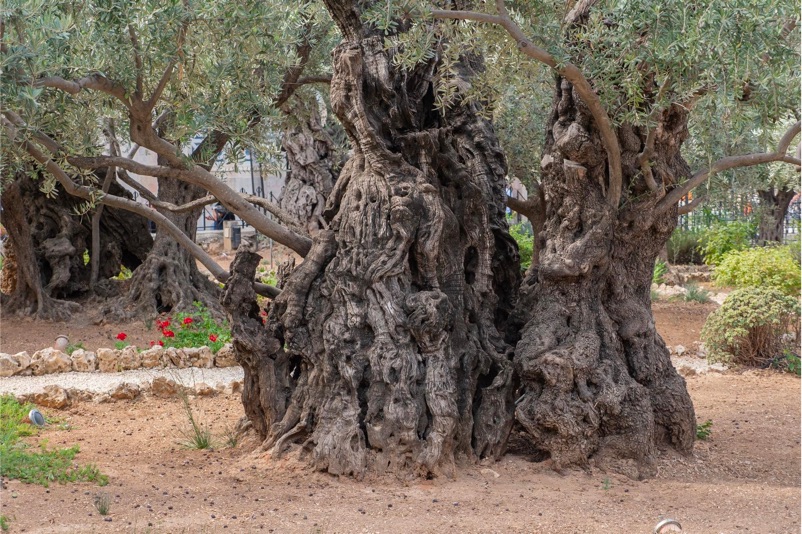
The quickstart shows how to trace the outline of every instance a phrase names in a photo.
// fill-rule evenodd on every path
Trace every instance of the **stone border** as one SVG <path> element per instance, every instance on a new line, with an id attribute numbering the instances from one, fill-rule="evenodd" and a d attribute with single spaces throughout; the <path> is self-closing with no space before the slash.
<path id="1" fill-rule="evenodd" d="M 42 391 L 31 393 L 14 395 L 21 402 L 30 402 L 43 407 L 58 409 L 63 409 L 69 407 L 73 401 L 104 403 L 134 400 L 146 395 L 157 398 L 166 399 L 177 397 L 182 391 L 189 395 L 201 397 L 214 396 L 218 394 L 230 395 L 240 393 L 243 386 L 243 380 L 235 380 L 227 384 L 223 384 L 213 387 L 205 383 L 198 383 L 191 387 L 184 386 L 167 377 L 157 377 L 152 380 L 143 384 L 139 384 L 131 382 L 122 382 L 108 392 L 101 392 L 72 388 L 66 388 L 56 385 L 45 386 Z"/>
<path id="2" fill-rule="evenodd" d="M 75 371 L 80 372 L 101 372 L 105 373 L 139 369 L 182 368 L 195 367 L 199 368 L 228 367 L 238 366 L 232 345 L 228 342 L 214 355 L 208 346 L 193 348 L 164 348 L 157 345 L 141 352 L 133 344 L 121 349 L 100 348 L 95 352 L 77 349 L 70 355 L 53 348 L 48 348 L 37 351 L 31 356 L 26 351 L 15 354 L 0 353 L 0 377 L 42 375 Z"/>

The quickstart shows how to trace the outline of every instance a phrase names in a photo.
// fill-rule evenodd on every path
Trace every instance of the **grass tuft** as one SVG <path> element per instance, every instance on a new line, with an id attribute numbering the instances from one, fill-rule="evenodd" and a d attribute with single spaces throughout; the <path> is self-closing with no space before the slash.
<path id="1" fill-rule="evenodd" d="M 197 420 L 191 406 L 186 388 L 181 387 L 178 394 L 182 402 L 183 408 L 189 424 L 189 429 L 181 432 L 184 438 L 181 444 L 192 449 L 212 449 L 212 434 L 210 428 L 205 423 Z"/>

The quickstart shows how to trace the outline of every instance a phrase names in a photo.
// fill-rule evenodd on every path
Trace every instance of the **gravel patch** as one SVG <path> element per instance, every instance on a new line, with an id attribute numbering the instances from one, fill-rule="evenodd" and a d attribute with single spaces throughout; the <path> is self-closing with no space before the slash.
<path id="1" fill-rule="evenodd" d="M 688 374 L 704 374 L 710 372 L 725 373 L 728 369 L 728 367 L 720 363 L 709 363 L 706 359 L 697 357 L 676 356 L 672 356 L 671 360 L 675 368 L 682 374 L 684 372 Z"/>
<path id="2" fill-rule="evenodd" d="M 56 385 L 68 390 L 72 389 L 94 393 L 108 393 L 124 382 L 142 386 L 151 382 L 154 378 L 165 377 L 189 388 L 199 383 L 206 383 L 213 388 L 243 379 L 244 373 L 242 367 L 228 367 L 226 368 L 142 369 L 111 373 L 86 373 L 74 372 L 35 376 L 17 376 L 0 378 L 0 394 L 25 395 L 42 392 L 46 386 Z"/>

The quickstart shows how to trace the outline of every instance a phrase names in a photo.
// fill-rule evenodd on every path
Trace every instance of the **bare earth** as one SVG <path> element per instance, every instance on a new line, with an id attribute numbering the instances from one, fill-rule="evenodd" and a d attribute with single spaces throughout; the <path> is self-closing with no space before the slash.
<path id="1" fill-rule="evenodd" d="M 766 371 L 697 374 L 687 378 L 699 422 L 713 420 L 711 439 L 697 442 L 693 457 L 661 456 L 657 478 L 639 482 L 593 469 L 557 474 L 547 462 L 535 463 L 524 454 L 512 453 L 495 465 L 463 465 L 455 479 L 405 482 L 394 479 L 350 480 L 310 471 L 292 457 L 272 462 L 251 437 L 225 448 L 223 435 L 244 415 L 237 396 L 192 399 L 198 418 L 210 425 L 220 444 L 214 451 L 189 450 L 178 443 L 187 424 L 179 401 L 150 399 L 112 404 L 77 403 L 65 411 L 51 410 L 46 413 L 69 425 L 70 431 L 51 425 L 30 441 L 48 440 L 48 446 L 81 445 L 78 463 L 96 463 L 111 483 L 102 488 L 92 484 L 52 485 L 49 489 L 8 480 L 0 493 L 0 513 L 10 518 L 11 532 L 71 533 L 94 532 L 168 533 L 227 532 L 422 532 L 649 533 L 661 518 L 676 518 L 688 533 L 800 532 L 800 380 L 794 376 Z M 669 345 L 692 346 L 712 305 L 657 303 L 654 310 L 658 329 Z M 13 340 L 29 336 L 54 337 L 62 326 L 4 320 L 1 351 L 12 352 Z M 99 492 L 107 492 L 112 500 L 108 517 L 100 516 L 92 503 Z"/>

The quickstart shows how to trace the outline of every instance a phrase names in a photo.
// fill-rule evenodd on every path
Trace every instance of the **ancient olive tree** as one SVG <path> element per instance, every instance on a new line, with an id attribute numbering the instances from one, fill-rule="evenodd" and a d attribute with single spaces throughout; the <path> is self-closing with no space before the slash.
<path id="1" fill-rule="evenodd" d="M 246 368 L 244 399 L 246 411 L 275 457 L 297 444 L 319 470 L 360 477 L 368 471 L 402 475 L 452 473 L 457 459 L 500 456 L 512 424 L 515 385 L 507 327 L 519 274 L 516 247 L 508 234 L 504 214 L 504 159 L 480 101 L 464 101 L 457 89 L 449 105 L 439 107 L 437 78 L 447 75 L 455 87 L 466 87 L 482 68 L 481 57 L 452 50 L 449 74 L 444 69 L 445 41 L 408 69 L 397 63 L 402 50 L 387 46 L 388 31 L 362 19 L 377 14 L 359 2 L 327 2 L 327 7 L 342 33 L 342 42 L 334 49 L 330 100 L 347 133 L 354 151 L 342 170 L 324 210 L 330 228 L 318 232 L 303 263 L 284 282 L 281 295 L 271 304 L 266 330 L 262 326 L 250 284 L 258 257 L 239 253 L 223 298 L 233 317 L 235 346 Z"/>
<path id="2" fill-rule="evenodd" d="M 694 410 L 684 382 L 670 363 L 668 349 L 655 329 L 650 306 L 650 285 L 656 256 L 677 224 L 677 201 L 711 175 L 731 168 L 778 161 L 799 164 L 787 149 L 800 128 L 796 122 L 770 152 L 725 157 L 692 174 L 681 152 L 696 105 L 710 98 L 727 104 L 726 111 L 735 116 L 743 105 L 755 105 L 763 121 L 788 119 L 776 96 L 789 93 L 787 85 L 798 66 L 798 50 L 781 36 L 787 21 L 798 21 L 798 5 L 743 1 L 725 5 L 682 1 L 578 2 L 556 7 L 549 3 L 516 4 L 513 13 L 499 0 L 492 13 L 432 10 L 434 18 L 485 23 L 511 37 L 521 54 L 549 66 L 555 74 L 553 103 L 540 165 L 546 221 L 541 236 L 540 265 L 527 273 L 517 311 L 525 322 L 513 359 L 522 386 L 515 417 L 527 430 L 535 446 L 549 454 L 555 466 L 582 465 L 591 460 L 638 477 L 652 474 L 658 446 L 689 452 L 695 436 Z M 743 86 L 749 81 L 753 97 L 743 103 Z"/>
<path id="3" fill-rule="evenodd" d="M 318 24 L 315 9 L 258 2 L 241 3 L 234 9 L 222 2 L 182 2 L 165 7 L 158 2 L 120 0 L 87 5 L 28 3 L 10 4 L 2 16 L 8 45 L 2 52 L 8 68 L 4 72 L 4 132 L 12 142 L 4 144 L 20 167 L 45 167 L 49 173 L 41 188 L 58 193 L 61 188 L 86 200 L 75 212 L 83 216 L 113 201 L 151 219 L 158 219 L 156 238 L 151 252 L 136 269 L 127 294 L 108 305 L 106 311 L 120 318 L 188 307 L 196 300 L 217 308 L 216 288 L 195 266 L 199 248 L 182 246 L 194 240 L 196 221 L 203 206 L 218 199 L 261 232 L 299 251 L 308 248 L 307 236 L 274 223 L 250 202 L 273 208 L 260 199 L 241 197 L 210 171 L 221 153 L 235 162 L 246 146 L 267 151 L 272 147 L 270 132 L 283 126 L 280 109 L 303 83 L 300 78 L 308 59 L 309 35 Z M 122 181 L 148 200 L 153 210 L 126 201 L 106 188 L 100 176 L 111 176 L 111 185 Z M 159 183 L 157 196 L 138 184 L 129 173 L 156 177 Z M 117 124 L 108 149 L 101 131 L 110 119 Z M 157 155 L 157 164 L 144 164 L 135 155 L 147 149 Z M 228 276 L 206 256 L 201 260 L 216 278 Z M 267 33 L 255 28 L 271 28 Z"/>

